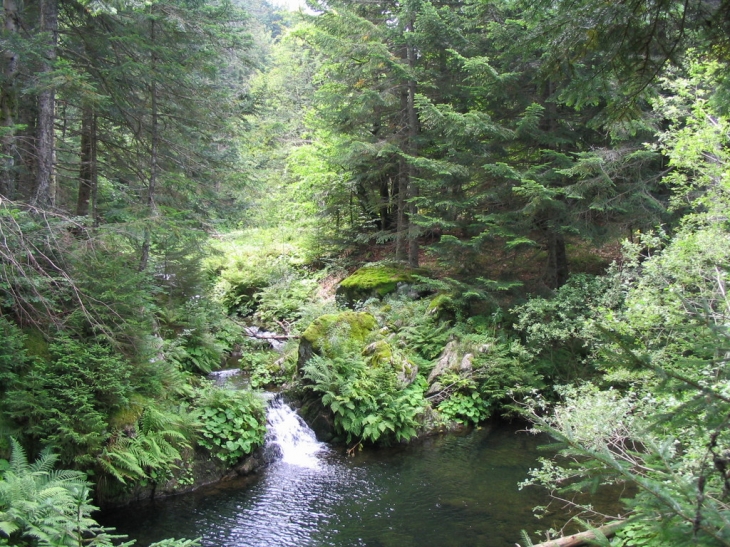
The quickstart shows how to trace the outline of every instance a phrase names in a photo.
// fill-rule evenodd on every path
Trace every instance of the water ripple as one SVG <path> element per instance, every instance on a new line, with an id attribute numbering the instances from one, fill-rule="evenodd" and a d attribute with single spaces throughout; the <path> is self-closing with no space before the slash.
<path id="1" fill-rule="evenodd" d="M 537 522 L 532 519 L 531 507 L 545 503 L 544 493 L 534 491 L 517 491 L 517 484 L 535 463 L 539 439 L 525 436 L 517 437 L 511 427 L 477 431 L 469 435 L 434 438 L 415 446 L 365 451 L 351 459 L 318 442 L 290 408 L 276 415 L 269 414 L 269 444 L 274 445 L 280 457 L 252 481 L 246 478 L 237 489 L 230 484 L 159 503 L 144 510 L 121 511 L 105 522 L 136 539 L 143 546 L 165 537 L 201 537 L 204 547 L 470 547 L 511 547 L 520 537 L 520 529 L 534 530 L 555 525 L 550 521 Z"/>

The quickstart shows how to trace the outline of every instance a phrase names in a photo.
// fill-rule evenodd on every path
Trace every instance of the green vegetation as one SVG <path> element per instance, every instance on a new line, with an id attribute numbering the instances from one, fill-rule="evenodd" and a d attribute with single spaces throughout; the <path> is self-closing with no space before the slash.
<path id="1" fill-rule="evenodd" d="M 34 463 L 29 463 L 22 447 L 13 439 L 11 461 L 0 460 L 0 527 L 1 545 L 21 545 L 30 544 L 42 547 L 69 547 L 81 545 L 108 547 L 113 545 L 128 546 L 135 542 L 117 543 L 121 537 L 98 525 L 91 517 L 92 511 L 96 509 L 91 503 L 89 486 L 82 473 L 71 471 L 54 471 L 56 456 L 45 450 Z M 200 544 L 196 541 L 186 540 L 166 540 L 152 545 L 156 547 L 193 547 Z"/>
<path id="2" fill-rule="evenodd" d="M 220 389 L 209 389 L 201 394 L 201 399 L 195 414 L 200 422 L 201 438 L 198 444 L 208 449 L 223 461 L 229 464 L 235 464 L 257 447 L 263 444 L 265 429 L 264 405 L 262 400 L 249 392 Z"/>
<path id="3" fill-rule="evenodd" d="M 314 14 L 284 17 L 264 2 L 162 0 L 149 4 L 72 3 L 67 0 L 8 1 L 2 6 L 0 101 L 0 457 L 0 545 L 110 545 L 115 539 L 91 520 L 91 502 L 121 501 L 132 492 L 192 484 L 196 460 L 235 467 L 263 443 L 265 422 L 262 401 L 248 388 L 237 392 L 212 386 L 204 376 L 223 367 L 241 367 L 254 390 L 278 385 L 331 422 L 333 438 L 354 447 L 401 442 L 445 428 L 522 415 L 555 437 L 562 448 L 524 483 L 587 493 L 602 484 L 626 484 L 628 521 L 610 545 L 730 546 L 729 318 L 730 227 L 727 2 L 567 2 L 395 0 L 311 2 Z M 599 526 L 602 517 L 575 501 L 580 516 Z"/>
<path id="4" fill-rule="evenodd" d="M 340 344 L 351 346 L 363 343 L 377 326 L 375 319 L 372 315 L 364 312 L 354 312 L 346 311 L 338 314 L 329 314 L 318 317 L 301 335 L 302 341 L 308 342 L 313 351 L 327 355 L 336 353 Z M 337 338 L 343 338 L 342 342 Z"/>
<path id="5" fill-rule="evenodd" d="M 408 440 L 416 435 L 419 425 L 418 416 L 424 411 L 425 403 L 423 398 L 424 382 L 418 382 L 406 386 L 399 378 L 399 371 L 389 366 L 369 366 L 357 353 L 330 358 L 314 357 L 304 366 L 304 378 L 313 383 L 311 389 L 321 395 L 321 403 L 334 414 L 335 433 L 346 437 L 347 444 L 356 440 L 355 447 L 363 442 L 392 441 Z"/>
<path id="6" fill-rule="evenodd" d="M 410 284 L 415 282 L 414 274 L 419 272 L 395 266 L 375 265 L 361 268 L 340 282 L 336 293 L 343 298 L 346 303 L 351 304 L 373 297 L 382 297 L 395 291 L 399 283 Z"/>

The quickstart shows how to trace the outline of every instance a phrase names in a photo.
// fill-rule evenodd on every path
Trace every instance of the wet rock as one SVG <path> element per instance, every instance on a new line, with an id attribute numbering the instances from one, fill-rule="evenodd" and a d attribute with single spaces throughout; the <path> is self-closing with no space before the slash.
<path id="1" fill-rule="evenodd" d="M 104 508 L 118 507 L 134 502 L 168 497 L 191 492 L 201 487 L 245 475 L 255 473 L 265 465 L 263 449 L 259 448 L 250 455 L 243 458 L 233 467 L 227 465 L 204 449 L 197 449 L 190 460 L 180 463 L 178 468 L 174 469 L 171 478 L 164 483 L 142 485 L 138 483 L 132 486 L 129 490 L 106 494 L 98 500 L 100 505 Z"/>

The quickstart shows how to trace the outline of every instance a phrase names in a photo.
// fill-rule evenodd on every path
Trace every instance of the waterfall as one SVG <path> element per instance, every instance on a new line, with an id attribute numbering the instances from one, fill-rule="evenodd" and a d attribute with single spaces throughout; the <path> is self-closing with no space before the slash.
<path id="1" fill-rule="evenodd" d="M 271 400 L 267 414 L 267 424 L 266 447 L 277 455 L 282 462 L 290 465 L 314 469 L 319 468 L 320 462 L 317 455 L 327 452 L 326 445 L 318 441 L 314 433 L 297 413 L 285 402 L 280 395 Z"/>

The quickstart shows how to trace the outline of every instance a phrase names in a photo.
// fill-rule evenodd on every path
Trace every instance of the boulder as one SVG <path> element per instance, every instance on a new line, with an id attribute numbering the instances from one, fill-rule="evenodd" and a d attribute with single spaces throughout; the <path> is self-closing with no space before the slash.
<path id="1" fill-rule="evenodd" d="M 388 294 L 396 292 L 408 295 L 413 298 L 417 298 L 421 295 L 412 288 L 415 282 L 415 275 L 425 275 L 426 271 L 409 269 L 403 267 L 379 265 L 375 266 L 366 266 L 359 269 L 341 282 L 336 291 L 336 298 L 341 304 L 352 306 L 357 303 L 372 298 L 382 298 Z"/>
<path id="2" fill-rule="evenodd" d="M 457 340 L 450 340 L 447 344 L 437 362 L 428 377 L 428 383 L 432 384 L 436 378 L 440 376 L 445 372 L 449 370 L 460 370 L 459 348 Z"/>
<path id="3" fill-rule="evenodd" d="M 448 342 L 430 373 L 428 379 L 429 388 L 426 395 L 433 395 L 442 391 L 444 387 L 439 379 L 443 374 L 449 371 L 456 373 L 463 377 L 468 377 L 473 372 L 475 353 L 488 353 L 491 348 L 491 344 L 483 344 L 479 347 L 472 344 L 460 344 L 458 339 L 453 339 Z"/>
<path id="4" fill-rule="evenodd" d="M 398 352 L 393 350 L 392 346 L 385 340 L 379 340 L 366 346 L 362 353 L 367 359 L 368 364 L 372 367 L 390 367 L 396 372 L 399 384 L 403 387 L 410 385 L 416 378 L 418 374 L 418 366 L 407 359 Z"/>
<path id="5" fill-rule="evenodd" d="M 371 314 L 362 312 L 347 311 L 340 313 L 323 315 L 312 322 L 302 335 L 300 341 L 297 366 L 299 370 L 314 354 L 327 356 L 332 336 L 338 334 L 338 329 L 351 342 L 362 347 L 366 340 L 377 327 L 377 322 Z"/>

